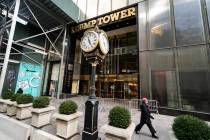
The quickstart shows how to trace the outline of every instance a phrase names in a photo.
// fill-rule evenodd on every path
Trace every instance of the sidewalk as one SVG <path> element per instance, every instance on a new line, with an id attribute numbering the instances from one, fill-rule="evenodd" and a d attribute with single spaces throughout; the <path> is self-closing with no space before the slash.
<path id="1" fill-rule="evenodd" d="M 163 115 L 153 114 L 153 115 L 155 119 L 153 120 L 152 121 L 154 127 L 157 131 L 157 135 L 159 136 L 159 140 L 170 140 L 169 137 L 168 132 L 175 117 Z M 101 130 L 102 125 L 106 124 L 108 121 L 108 115 L 110 108 L 106 106 L 106 107 L 99 106 L 99 113 L 98 124 L 99 136 L 100 136 L 102 140 L 104 140 L 104 134 Z M 152 140 L 150 132 L 146 125 L 145 125 L 140 132 L 140 134 L 136 135 L 134 132 L 133 135 L 132 140 Z M 51 120 L 51 124 L 43 127 L 41 129 L 54 135 L 56 134 L 56 129 L 55 120 L 53 117 Z M 81 140 L 81 137 L 84 125 L 84 114 L 83 115 L 80 119 L 79 124 L 79 130 L 80 134 L 76 135 L 69 140 Z M 70 98 L 70 99 L 75 101 L 78 105 L 78 110 L 83 112 L 84 113 L 84 105 L 85 101 L 79 97 Z M 140 111 L 136 110 L 131 110 L 132 117 L 132 121 L 136 124 L 138 124 L 140 120 Z M 56 107 L 56 108 L 55 112 L 59 111 L 58 110 L 59 105 L 63 100 L 52 99 L 51 105 Z M 30 125 L 31 121 L 31 119 L 32 118 L 21 121 L 23 122 Z M 208 121 L 209 125 L 210 125 L 210 124 Z"/>

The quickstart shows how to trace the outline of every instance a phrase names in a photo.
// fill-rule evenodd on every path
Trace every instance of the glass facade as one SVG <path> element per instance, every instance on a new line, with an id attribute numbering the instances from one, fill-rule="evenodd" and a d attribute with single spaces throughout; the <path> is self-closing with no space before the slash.
<path id="1" fill-rule="evenodd" d="M 79 18 L 78 16 L 79 21 L 82 21 L 95 17 L 109 12 L 112 11 L 128 6 L 132 4 L 134 4 L 145 0 L 74 0 L 73 2 L 79 7 L 80 11 Z"/>
<path id="2" fill-rule="evenodd" d="M 106 27 L 110 42 L 110 50 L 104 61 L 97 67 L 96 88 L 97 96 L 108 98 L 120 98 L 122 99 L 147 97 L 158 101 L 161 107 L 173 109 L 210 113 L 210 66 L 209 62 L 210 54 L 209 50 L 210 0 L 147 0 L 143 1 L 129 0 L 107 0 L 100 0 L 97 5 L 98 15 L 138 2 L 138 13 L 136 17 L 136 25 L 129 25 L 119 28 L 120 22 L 115 26 L 107 24 Z M 80 60 L 75 67 L 80 68 L 80 76 L 76 79 L 75 83 L 77 83 L 78 93 L 84 94 L 88 94 L 89 81 L 91 69 L 89 63 L 85 60 L 83 56 L 80 56 Z M 79 75 L 78 70 L 75 75 Z M 124 23 L 129 22 L 129 19 Z"/>
<path id="3" fill-rule="evenodd" d="M 209 11 L 210 1 L 208 0 L 204 3 L 199 0 L 147 0 L 149 1 L 142 2 L 138 4 L 139 10 L 138 9 L 139 21 L 139 48 L 140 52 L 139 54 L 140 76 L 140 96 L 158 100 L 160 106 L 163 107 L 194 111 L 205 112 L 210 113 L 210 92 L 209 88 L 210 83 L 209 58 L 209 42 L 205 40 L 209 35 L 209 23 L 205 22 L 209 20 Z"/>
<path id="4" fill-rule="evenodd" d="M 107 32 L 109 39 L 110 48 L 109 52 L 104 60 L 101 64 L 97 66 L 97 70 L 96 91 L 97 96 L 108 98 L 119 98 L 123 99 L 132 98 L 137 98 L 138 96 L 138 54 L 136 26 L 134 25 L 128 27 L 110 31 L 111 32 Z M 80 87 L 79 94 L 88 94 L 88 88 L 91 68 L 89 63 L 83 57 L 81 67 Z M 124 32 L 120 31 L 124 29 Z"/>

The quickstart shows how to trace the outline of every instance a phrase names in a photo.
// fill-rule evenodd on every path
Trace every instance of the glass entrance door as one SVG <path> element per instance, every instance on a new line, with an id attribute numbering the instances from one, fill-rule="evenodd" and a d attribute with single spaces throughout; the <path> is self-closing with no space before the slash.
<path id="1" fill-rule="evenodd" d="M 108 33 L 109 37 L 110 45 L 110 50 L 108 54 L 102 63 L 98 66 L 97 73 L 98 78 L 97 81 L 97 94 L 105 98 L 118 98 L 122 99 L 133 98 L 137 98 L 138 96 L 138 54 L 137 39 L 137 35 L 135 31 L 131 32 L 127 31 L 127 32 L 118 34 L 115 32 L 116 36 Z"/>

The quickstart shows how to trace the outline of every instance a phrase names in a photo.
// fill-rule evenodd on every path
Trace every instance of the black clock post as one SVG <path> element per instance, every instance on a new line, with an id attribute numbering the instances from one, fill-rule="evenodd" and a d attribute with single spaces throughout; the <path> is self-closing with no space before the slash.
<path id="1" fill-rule="evenodd" d="M 97 46 L 93 51 L 89 52 L 82 51 L 84 52 L 83 53 L 86 58 L 91 64 L 92 68 L 91 73 L 91 84 L 89 89 L 90 95 L 89 93 L 89 97 L 85 104 L 85 113 L 84 128 L 82 136 L 82 140 L 100 140 L 100 138 L 98 136 L 98 109 L 99 103 L 96 97 L 95 92 L 96 90 L 95 85 L 96 67 L 105 57 L 106 55 L 105 53 L 104 55 L 100 49 L 99 42 Z M 103 30 L 99 30 L 97 26 L 96 28 L 88 30 L 92 31 L 96 32 L 99 36 L 102 31 Z M 86 32 L 88 32 L 87 30 Z"/>

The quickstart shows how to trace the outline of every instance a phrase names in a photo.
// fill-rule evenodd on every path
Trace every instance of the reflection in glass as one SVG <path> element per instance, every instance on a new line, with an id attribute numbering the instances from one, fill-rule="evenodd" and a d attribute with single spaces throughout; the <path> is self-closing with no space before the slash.
<path id="1" fill-rule="evenodd" d="M 193 44 L 200 43 L 205 41 L 203 24 L 202 17 L 200 1 L 198 0 L 173 0 L 174 4 L 175 25 L 176 29 L 176 34 L 177 44 L 180 45 Z"/>
<path id="2" fill-rule="evenodd" d="M 138 4 L 138 18 L 139 34 L 139 50 L 143 50 L 147 49 L 147 40 L 146 33 L 147 29 L 146 22 L 147 22 L 146 18 L 147 20 L 146 16 L 147 18 L 146 11 L 146 2 L 142 2 Z"/>
<path id="3" fill-rule="evenodd" d="M 92 18 L 97 16 L 97 10 L 98 0 L 87 0 L 87 19 Z"/>
<path id="4" fill-rule="evenodd" d="M 151 99 L 151 95 L 149 95 L 150 91 L 149 93 L 149 70 L 148 65 L 149 67 L 148 63 L 149 65 L 148 60 L 148 54 L 149 54 L 146 50 L 145 52 L 141 52 L 139 55 L 140 72 L 140 84 L 141 82 L 140 87 L 140 98 L 145 97 L 149 97 L 147 98 Z"/>
<path id="5" fill-rule="evenodd" d="M 123 32 L 116 32 L 119 30 L 114 30 L 115 34 L 116 35 L 110 34 L 109 33 L 109 38 L 110 50 L 105 59 L 97 66 L 96 75 L 97 73 L 96 92 L 97 96 L 99 96 L 107 98 L 123 98 L 121 99 L 128 98 L 135 98 L 135 100 L 138 96 L 138 57 L 137 38 L 137 34 L 136 30 L 132 32 L 128 32 L 121 34 Z M 81 69 L 81 73 L 80 80 L 84 80 L 82 81 L 88 80 L 88 77 L 90 77 L 90 64 L 84 58 L 82 61 Z M 85 90 L 87 86 L 81 85 L 79 86 Z M 80 89 L 81 93 L 82 92 L 84 91 Z M 82 83 L 85 84 L 85 82 Z"/>
<path id="6" fill-rule="evenodd" d="M 87 0 L 78 0 L 78 6 L 80 10 L 80 16 L 79 21 L 81 21 L 85 20 L 86 14 L 86 8 Z"/>
<path id="7" fill-rule="evenodd" d="M 112 11 L 123 7 L 127 6 L 127 0 L 112 0 Z"/>
<path id="8" fill-rule="evenodd" d="M 174 107 L 178 107 L 178 101 L 176 81 L 176 75 L 175 68 L 173 51 L 171 50 L 163 50 L 159 51 L 154 51 L 150 53 L 150 60 L 151 78 L 152 96 L 153 98 L 151 99 L 155 99 L 158 100 L 158 101 L 161 106 Z"/>
<path id="9" fill-rule="evenodd" d="M 145 1 L 143 0 L 129 0 L 129 5 L 140 2 L 141 1 Z"/>
<path id="10" fill-rule="evenodd" d="M 173 45 L 172 36 L 171 24 L 170 17 L 170 8 L 169 1 L 167 0 L 149 0 L 149 22 L 150 40 L 150 45 L 152 49 L 156 48 L 160 48 L 172 46 Z"/>
<path id="11" fill-rule="evenodd" d="M 111 10 L 111 0 L 99 0 L 98 3 L 99 1 L 98 14 L 99 15 L 112 11 Z"/>
<path id="12" fill-rule="evenodd" d="M 179 69 L 180 89 L 182 101 L 182 108 L 188 110 L 192 110 L 204 112 L 210 112 L 210 107 L 209 109 L 210 104 L 210 100 L 209 83 L 210 85 L 208 78 L 209 74 L 208 73 L 208 67 L 207 69 L 208 64 L 207 51 L 205 46 L 199 46 L 201 47 L 195 46 L 197 47 L 183 48 L 178 49 L 178 59 Z"/>

